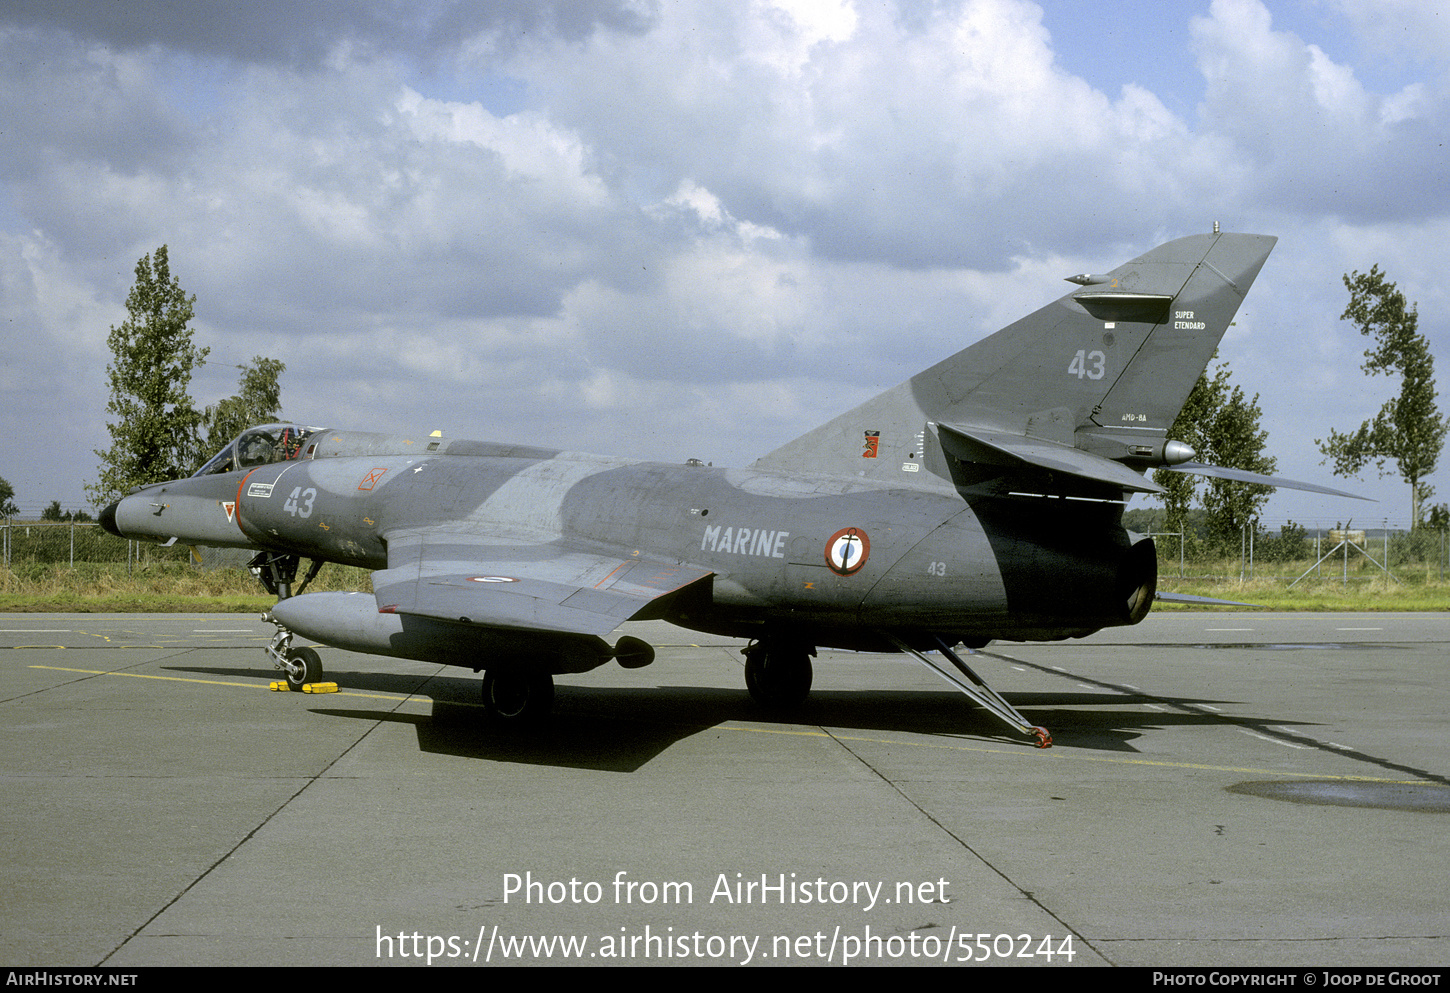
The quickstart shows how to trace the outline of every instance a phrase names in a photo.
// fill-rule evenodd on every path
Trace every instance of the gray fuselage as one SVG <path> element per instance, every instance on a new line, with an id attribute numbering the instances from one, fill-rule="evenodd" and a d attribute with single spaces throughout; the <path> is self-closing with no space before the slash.
<path id="1" fill-rule="evenodd" d="M 1119 525 L 1120 504 L 1023 497 L 966 499 L 944 481 L 922 474 L 919 485 L 903 486 L 868 480 L 629 461 L 590 455 L 455 441 L 436 454 L 387 454 L 378 436 L 366 436 L 376 454 L 342 454 L 357 445 L 337 443 L 328 454 L 162 484 L 128 497 L 127 533 L 185 534 L 195 542 L 276 550 L 376 570 L 388 567 L 387 535 L 439 526 L 512 546 L 566 544 L 604 554 L 690 564 L 713 572 L 711 595 L 672 605 L 662 616 L 683 626 L 752 638 L 766 627 L 789 627 L 795 637 L 820 645 L 876 647 L 876 630 L 928 630 L 964 638 L 1049 639 L 1077 635 L 1142 617 L 1130 602 L 1151 596 L 1152 562 Z"/>

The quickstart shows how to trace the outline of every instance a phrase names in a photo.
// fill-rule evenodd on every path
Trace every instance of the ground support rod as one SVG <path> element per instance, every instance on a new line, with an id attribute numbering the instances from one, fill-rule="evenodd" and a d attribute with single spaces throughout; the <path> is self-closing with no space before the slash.
<path id="1" fill-rule="evenodd" d="M 951 648 L 940 636 L 931 636 L 937 650 L 957 671 L 951 669 L 887 631 L 881 631 L 883 636 L 901 650 L 953 685 L 1002 722 L 1035 739 L 1038 748 L 1051 747 L 1052 737 L 1045 728 L 1033 725 L 974 672 Z"/>

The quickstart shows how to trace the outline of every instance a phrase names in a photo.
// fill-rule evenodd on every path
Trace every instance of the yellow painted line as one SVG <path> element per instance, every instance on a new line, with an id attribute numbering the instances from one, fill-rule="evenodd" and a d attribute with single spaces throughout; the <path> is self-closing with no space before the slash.
<path id="1" fill-rule="evenodd" d="M 187 643 L 182 640 L 170 645 L 152 644 L 119 644 L 111 643 L 109 638 L 103 638 L 108 643 L 105 647 L 112 649 L 137 649 L 160 650 L 168 648 L 174 648 Z M 86 650 L 95 646 L 87 646 L 81 647 L 56 644 L 54 645 L 24 645 L 8 646 L 12 650 L 36 649 L 71 650 Z"/>
<path id="2" fill-rule="evenodd" d="M 37 665 L 33 665 L 28 668 L 96 675 L 125 677 L 253 689 L 271 691 L 267 685 L 137 673 L 107 671 Z M 340 692 L 335 695 L 369 699 L 385 700 L 397 702 L 433 702 L 431 698 L 361 693 L 357 692 Z M 460 701 L 458 705 L 471 705 Z"/>
<path id="3" fill-rule="evenodd" d="M 257 688 L 253 684 L 249 684 L 181 677 L 163 676 L 137 673 L 117 672 L 37 665 L 33 665 L 28 668 L 45 670 L 97 675 L 120 676 L 133 678 L 152 679 L 170 681 L 249 688 Z"/>
<path id="4" fill-rule="evenodd" d="M 756 733 L 822 737 L 840 740 L 965 752 L 1010 755 L 1038 760 L 1073 761 L 1208 771 L 1295 778 L 1411 785 L 1428 785 L 1423 780 L 1399 780 L 1368 776 L 1327 774 L 1247 767 L 1218 766 L 1206 764 L 1146 759 L 1118 758 L 1079 754 L 1054 748 L 1042 749 L 1024 747 L 1006 748 L 907 741 L 898 739 L 880 739 L 831 733 L 822 731 L 798 731 L 718 725 L 717 729 Z"/>

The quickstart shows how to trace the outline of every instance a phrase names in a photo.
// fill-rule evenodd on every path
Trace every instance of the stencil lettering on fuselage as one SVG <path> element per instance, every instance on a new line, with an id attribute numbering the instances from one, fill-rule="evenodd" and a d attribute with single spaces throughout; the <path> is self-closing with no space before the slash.
<path id="1" fill-rule="evenodd" d="M 789 532 L 764 529 L 738 528 L 717 525 L 704 527 L 700 549 L 704 551 L 785 559 L 785 546 L 789 536 Z"/>

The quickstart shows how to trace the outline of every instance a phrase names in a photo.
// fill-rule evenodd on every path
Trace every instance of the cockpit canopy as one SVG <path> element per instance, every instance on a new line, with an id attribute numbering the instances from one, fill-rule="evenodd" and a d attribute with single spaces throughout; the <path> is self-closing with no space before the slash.
<path id="1" fill-rule="evenodd" d="M 313 435 L 327 429 L 288 423 L 273 423 L 250 428 L 225 446 L 202 467 L 193 476 L 217 474 L 310 456 L 316 446 L 307 440 Z"/>

